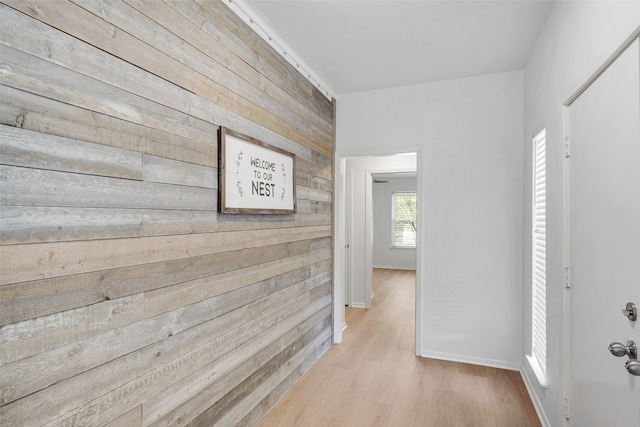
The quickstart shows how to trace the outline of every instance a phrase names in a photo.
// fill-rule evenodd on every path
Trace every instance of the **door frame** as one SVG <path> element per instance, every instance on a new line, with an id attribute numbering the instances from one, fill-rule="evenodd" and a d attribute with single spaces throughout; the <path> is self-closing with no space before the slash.
<path id="1" fill-rule="evenodd" d="M 335 153 L 335 212 L 334 219 L 335 223 L 334 250 L 336 254 L 342 254 L 345 249 L 345 240 L 344 236 L 346 219 L 344 185 L 346 169 L 346 158 L 353 157 L 389 156 L 400 154 L 416 153 L 417 207 L 419 223 L 416 247 L 415 316 L 415 355 L 421 355 L 422 333 L 422 273 L 424 269 L 422 253 L 425 231 L 427 224 L 420 219 L 424 217 L 424 199 L 422 179 L 424 171 L 423 147 L 418 146 L 387 149 L 377 149 L 358 151 L 348 151 Z M 342 342 L 342 332 L 347 326 L 345 322 L 345 303 L 344 299 L 345 291 L 345 270 L 344 257 L 337 255 L 334 267 L 335 282 L 334 287 L 334 310 L 336 314 L 334 318 L 334 343 Z M 369 253 L 365 258 L 367 264 L 366 269 L 370 268 L 369 277 L 372 277 L 372 248 L 369 244 Z M 367 170 L 367 176 L 371 179 L 371 171 Z M 372 185 L 367 178 L 370 187 Z"/>
<path id="2" fill-rule="evenodd" d="M 570 155 L 571 149 L 570 108 L 573 102 L 593 84 L 640 35 L 640 25 L 632 33 L 596 70 L 592 75 L 573 92 L 561 106 L 561 117 L 563 152 L 562 173 L 563 198 L 562 243 L 563 247 L 562 256 L 565 283 L 570 283 L 571 272 L 570 257 L 571 240 L 570 225 L 570 190 L 571 186 L 570 177 Z M 570 410 L 569 403 L 572 397 L 570 368 L 571 358 L 570 349 L 571 327 L 571 295 L 570 288 L 565 287 L 563 294 L 563 315 L 562 362 L 563 370 L 562 385 L 565 407 L 565 417 L 563 421 L 564 426 L 569 426 Z"/>
<path id="3" fill-rule="evenodd" d="M 373 246 L 374 242 L 373 227 L 374 222 L 373 195 L 373 175 L 378 174 L 413 172 L 404 169 L 384 168 L 386 169 L 367 169 L 365 172 L 365 248 L 366 252 L 365 263 L 365 308 L 371 308 L 371 301 L 374 296 L 373 283 Z M 421 216 L 417 202 L 416 207 L 417 217 Z M 417 272 L 417 249 L 418 241 L 416 241 L 416 274 Z M 418 179 L 416 169 L 416 185 Z"/>
<path id="4" fill-rule="evenodd" d="M 345 252 L 344 262 L 345 272 L 344 276 L 345 284 L 345 299 L 344 306 L 352 306 L 352 283 L 353 281 L 351 263 L 351 243 L 353 239 L 352 232 L 352 228 L 350 220 L 352 213 L 352 200 L 351 202 L 352 189 L 351 172 L 345 172 L 344 177 L 344 183 L 343 187 L 344 191 L 344 195 L 343 199 L 344 203 L 344 226 L 345 246 L 344 244 Z"/>

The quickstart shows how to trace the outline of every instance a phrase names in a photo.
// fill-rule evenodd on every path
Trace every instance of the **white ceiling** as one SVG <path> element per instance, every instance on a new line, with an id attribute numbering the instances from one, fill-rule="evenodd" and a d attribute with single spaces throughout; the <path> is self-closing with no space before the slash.
<path id="1" fill-rule="evenodd" d="M 354 92 L 386 88 L 523 69 L 528 54 L 536 40 L 553 5 L 553 0 L 502 0 L 498 1 L 373 0 L 243 0 L 252 13 L 269 27 L 273 34 L 287 45 L 328 87 L 336 95 Z"/>

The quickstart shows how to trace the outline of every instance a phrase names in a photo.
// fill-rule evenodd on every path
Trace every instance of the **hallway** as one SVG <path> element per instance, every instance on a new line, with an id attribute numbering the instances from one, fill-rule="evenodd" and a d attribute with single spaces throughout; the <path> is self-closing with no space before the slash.
<path id="1" fill-rule="evenodd" d="M 346 320 L 348 327 L 344 333 L 343 342 L 330 348 L 259 423 L 259 427 L 292 426 L 370 427 L 377 426 L 458 426 L 527 427 L 540 425 L 521 378 L 518 372 L 472 365 L 415 357 L 414 318 L 415 271 L 376 269 L 374 273 L 374 296 L 370 310 L 346 307 Z"/>

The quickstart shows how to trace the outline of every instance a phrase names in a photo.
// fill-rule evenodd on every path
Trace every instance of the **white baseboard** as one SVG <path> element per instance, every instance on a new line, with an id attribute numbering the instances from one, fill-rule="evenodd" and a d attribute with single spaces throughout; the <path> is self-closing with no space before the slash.
<path id="1" fill-rule="evenodd" d="M 537 395 L 533 391 L 532 382 L 525 368 L 520 369 L 520 373 L 528 393 L 533 404 L 539 419 L 543 427 L 551 427 L 551 424 L 548 419 L 545 412 L 543 407 Z"/>
<path id="2" fill-rule="evenodd" d="M 351 303 L 350 306 L 354 308 L 365 308 L 365 307 L 364 303 Z"/>
<path id="3" fill-rule="evenodd" d="M 342 326 L 342 332 L 344 332 L 347 328 L 348 326 L 346 322 L 344 322 Z"/>
<path id="4" fill-rule="evenodd" d="M 521 364 L 512 362 L 490 359 L 472 357 L 461 355 L 421 350 L 421 357 L 464 363 L 491 367 L 515 371 L 521 371 Z"/>

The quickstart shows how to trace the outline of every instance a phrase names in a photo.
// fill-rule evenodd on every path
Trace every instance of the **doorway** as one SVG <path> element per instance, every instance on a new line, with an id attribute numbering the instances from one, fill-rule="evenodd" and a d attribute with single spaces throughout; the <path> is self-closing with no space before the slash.
<path id="1" fill-rule="evenodd" d="M 421 195 L 419 151 L 412 151 L 407 153 L 393 154 L 384 153 L 376 155 L 338 156 L 336 163 L 335 270 L 335 295 L 334 342 L 339 343 L 342 339 L 342 332 L 347 326 L 344 315 L 345 305 L 361 308 L 369 308 L 371 304 L 371 295 L 373 279 L 373 222 L 372 199 L 373 173 L 415 173 L 417 178 L 418 212 L 420 212 Z M 419 260 L 416 264 L 415 309 L 416 339 L 416 354 L 419 354 L 420 322 L 421 317 L 420 306 L 420 264 Z M 420 261 L 421 239 L 418 235 L 415 253 Z M 350 191 L 345 190 L 347 180 L 349 184 Z"/>

